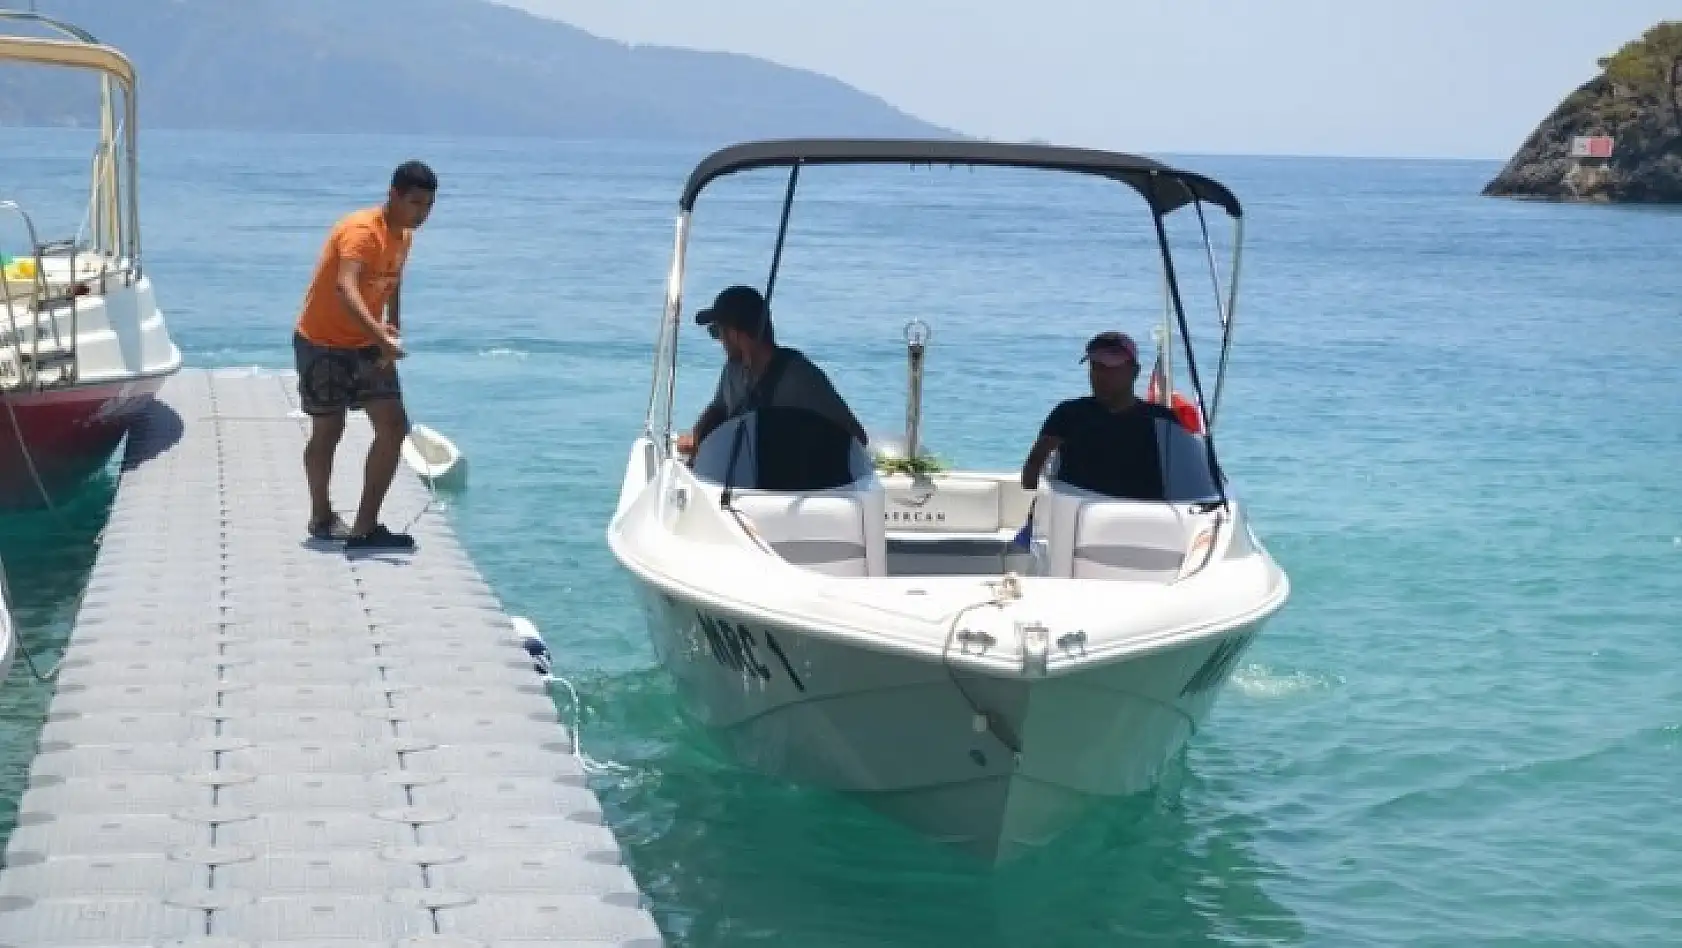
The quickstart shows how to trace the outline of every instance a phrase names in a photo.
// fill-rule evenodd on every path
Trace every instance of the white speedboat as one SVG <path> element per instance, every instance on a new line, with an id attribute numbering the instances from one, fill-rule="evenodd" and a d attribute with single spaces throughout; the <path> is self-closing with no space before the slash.
<path id="1" fill-rule="evenodd" d="M 1149 789 L 1207 715 L 1242 654 L 1288 597 L 1288 578 L 1259 542 L 1217 464 L 1211 427 L 1226 366 L 1235 292 L 1215 296 L 1222 336 L 1214 399 L 1205 400 L 1191 344 L 1182 347 L 1192 395 L 1173 388 L 1174 340 L 1189 338 L 1166 230 L 1158 228 L 1167 300 L 1152 389 L 1184 421 L 1156 423 L 1167 488 L 1161 501 L 1114 500 L 1047 479 L 1030 495 L 1016 473 L 910 471 L 885 475 L 855 441 L 846 483 L 773 490 L 756 487 L 761 420 L 751 413 L 728 422 L 699 445 L 691 466 L 673 452 L 673 396 L 686 247 L 695 200 L 710 180 L 749 168 L 788 167 L 791 202 L 800 167 L 830 164 L 940 164 L 1029 168 L 1097 175 L 1135 189 L 1158 219 L 1188 206 L 1220 208 L 1235 222 L 1233 282 L 1242 230 L 1240 204 L 1221 183 L 1146 159 L 1083 149 L 969 142 L 819 140 L 748 143 L 720 150 L 699 163 L 683 191 L 646 425 L 633 443 L 607 540 L 634 580 L 659 660 L 675 681 L 683 708 L 744 764 L 771 776 L 847 792 L 924 833 L 999 862 L 1051 841 L 1099 801 Z M 912 343 L 912 401 L 903 453 L 916 459 L 921 341 Z M 1032 504 L 1032 531 L 1015 543 Z"/>
<path id="2" fill-rule="evenodd" d="M 87 218 L 75 238 L 45 241 L 28 209 L 0 193 L 0 333 L 0 510 L 41 506 L 105 464 L 130 425 L 182 362 L 141 261 L 139 207 L 137 189 L 135 69 L 123 53 L 73 26 L 32 12 L 0 10 L 0 21 L 37 25 L 62 35 L 60 39 L 0 33 L 0 62 L 85 70 L 99 76 L 99 141 L 92 159 Z"/>

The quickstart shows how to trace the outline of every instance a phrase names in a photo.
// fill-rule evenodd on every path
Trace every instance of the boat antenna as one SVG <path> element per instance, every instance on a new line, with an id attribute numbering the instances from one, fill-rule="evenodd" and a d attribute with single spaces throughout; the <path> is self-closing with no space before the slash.
<path id="1" fill-rule="evenodd" d="M 904 335 L 907 346 L 908 377 L 905 442 L 906 460 L 915 467 L 915 460 L 918 455 L 924 358 L 927 341 L 932 337 L 932 332 L 922 320 L 914 319 L 905 325 Z"/>
<path id="2" fill-rule="evenodd" d="M 1186 367 L 1198 400 L 1200 415 L 1206 402 L 1185 313 L 1170 246 L 1167 236 L 1157 191 L 1161 179 L 1153 175 L 1151 179 L 1151 209 L 1153 223 L 1162 259 L 1168 288 L 1186 355 Z M 1216 454 L 1213 434 L 1205 420 L 1204 429 L 1204 443 L 1211 474 L 1219 497 L 1219 506 L 1231 513 L 1230 505 L 1225 488 L 1224 478 Z"/>

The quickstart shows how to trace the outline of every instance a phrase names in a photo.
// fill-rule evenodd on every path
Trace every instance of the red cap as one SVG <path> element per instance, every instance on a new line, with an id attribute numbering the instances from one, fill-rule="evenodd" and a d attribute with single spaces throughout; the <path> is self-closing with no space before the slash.
<path id="1" fill-rule="evenodd" d="M 1086 354 L 1081 361 L 1090 360 L 1106 367 L 1117 367 L 1138 361 L 1137 346 L 1127 334 L 1116 331 L 1107 331 L 1094 336 L 1086 345 Z"/>

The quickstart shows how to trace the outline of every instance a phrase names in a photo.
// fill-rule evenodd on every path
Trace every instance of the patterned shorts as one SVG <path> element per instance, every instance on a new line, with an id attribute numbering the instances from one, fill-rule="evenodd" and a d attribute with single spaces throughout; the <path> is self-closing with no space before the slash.
<path id="1" fill-rule="evenodd" d="M 329 415 L 359 407 L 369 401 L 402 397 L 396 365 L 379 365 L 379 347 L 342 348 L 317 345 L 295 332 L 293 342 L 298 380 L 298 391 L 303 411 L 311 415 Z"/>

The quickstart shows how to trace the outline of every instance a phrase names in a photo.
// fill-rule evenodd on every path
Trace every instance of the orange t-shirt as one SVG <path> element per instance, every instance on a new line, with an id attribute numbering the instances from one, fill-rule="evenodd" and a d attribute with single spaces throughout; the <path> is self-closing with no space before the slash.
<path id="1" fill-rule="evenodd" d="M 384 323 L 384 309 L 397 284 L 411 245 L 412 234 L 406 230 L 396 234 L 387 227 L 383 206 L 351 212 L 335 224 L 328 237 L 303 302 L 295 331 L 316 345 L 351 348 L 376 344 L 350 308 L 339 298 L 336 286 L 340 262 L 348 258 L 364 263 L 357 286 L 371 316 Z"/>

